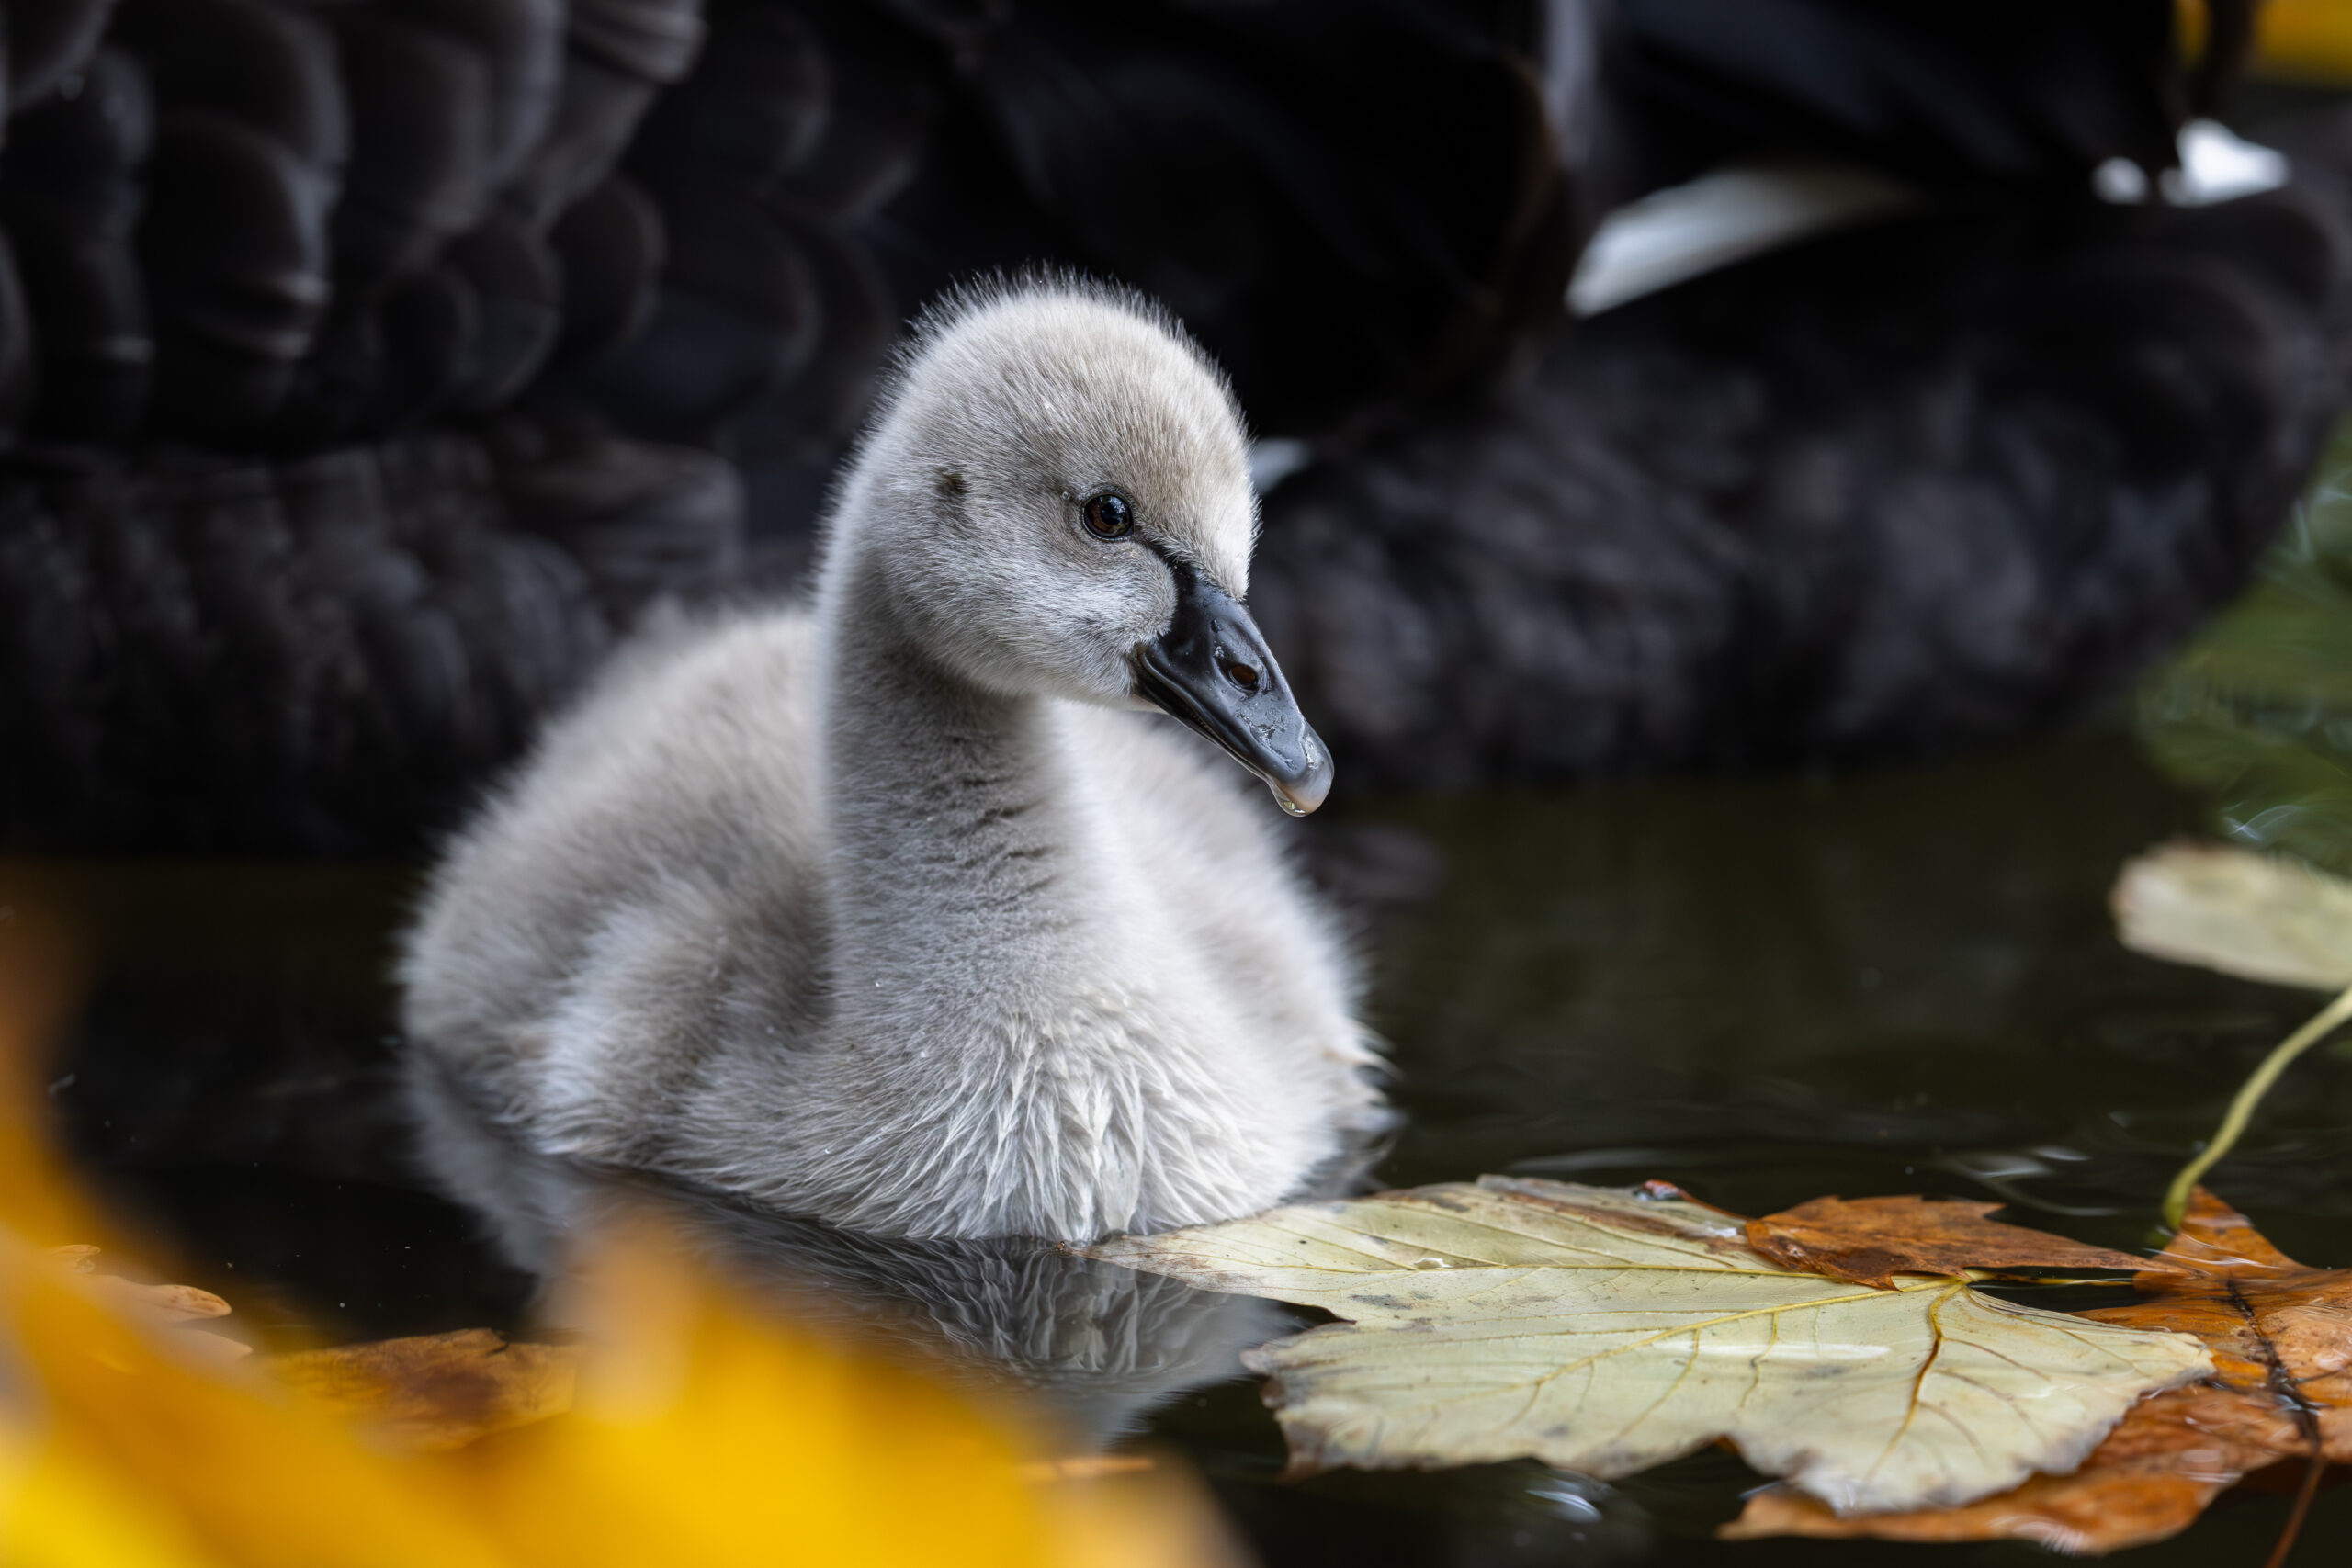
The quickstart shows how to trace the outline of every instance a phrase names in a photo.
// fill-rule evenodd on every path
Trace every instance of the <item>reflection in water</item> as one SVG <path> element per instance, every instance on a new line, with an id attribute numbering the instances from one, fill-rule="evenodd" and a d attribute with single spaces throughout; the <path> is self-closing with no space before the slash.
<path id="1" fill-rule="evenodd" d="M 1287 1331 L 1293 1319 L 1273 1302 L 1196 1291 L 1173 1280 L 1080 1258 L 1042 1241 L 930 1242 L 876 1238 L 667 1184 L 639 1173 L 596 1172 L 543 1156 L 501 1138 L 445 1077 L 422 1075 L 413 1086 L 424 1163 L 442 1189 L 481 1216 L 508 1259 L 553 1288 L 573 1264 L 572 1249 L 616 1211 L 654 1206 L 666 1227 L 723 1277 L 796 1319 L 881 1338 L 980 1382 L 1011 1382 L 1037 1394 L 1087 1442 L 1099 1448 L 1141 1430 L 1151 1409 L 1193 1389 L 1230 1381 L 1240 1372 L 1239 1352 Z"/>

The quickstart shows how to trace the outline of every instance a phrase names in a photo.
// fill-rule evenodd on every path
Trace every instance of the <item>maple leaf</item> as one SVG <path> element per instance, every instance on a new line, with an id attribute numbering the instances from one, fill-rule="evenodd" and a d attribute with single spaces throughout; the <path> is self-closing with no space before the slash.
<path id="1" fill-rule="evenodd" d="M 1529 1457 L 1603 1477 L 1623 1476 L 1727 1438 L 1753 1465 L 1846 1512 L 1962 1503 L 2078 1462 L 2142 1394 L 2202 1375 L 2211 1363 L 2196 1340 L 2011 1305 L 1972 1291 L 1961 1279 L 1913 1279 L 1885 1290 L 1781 1268 L 1748 1247 L 1742 1221 L 1658 1186 L 1632 1192 L 1490 1176 L 1355 1200 L 1294 1205 L 1242 1221 L 1095 1244 L 1089 1255 L 1202 1285 L 1321 1307 L 1348 1321 L 1274 1342 L 1243 1359 L 1275 1379 L 1268 1395 L 1290 1441 L 1294 1468 L 1433 1466 Z"/>
<path id="2" fill-rule="evenodd" d="M 2215 1369 L 2208 1379 L 2156 1395 L 2137 1405 L 2073 1474 L 2036 1476 L 2011 1492 L 1955 1509 L 1838 1516 L 1809 1499 L 1778 1490 L 1757 1495 L 1725 1534 L 1739 1538 L 1782 1534 L 1954 1541 L 2018 1536 L 2077 1552 L 2101 1552 L 2167 1538 L 2192 1523 L 2213 1496 L 2254 1470 L 2292 1458 L 2352 1463 L 2352 1270 L 2308 1269 L 2279 1253 L 2244 1216 L 2199 1188 L 2185 1222 L 2157 1260 L 2167 1266 L 2134 1277 L 2143 1300 L 2080 1315 L 2118 1325 L 2188 1331 L 2209 1346 Z"/>
<path id="3" fill-rule="evenodd" d="M 1958 1276 L 1973 1269 L 2148 1269 L 2151 1260 L 1984 1218 L 2002 1204 L 1904 1196 L 1849 1200 L 1827 1196 L 1747 1223 L 1746 1238 L 1758 1252 L 1784 1267 L 1890 1289 L 1896 1275 Z"/>

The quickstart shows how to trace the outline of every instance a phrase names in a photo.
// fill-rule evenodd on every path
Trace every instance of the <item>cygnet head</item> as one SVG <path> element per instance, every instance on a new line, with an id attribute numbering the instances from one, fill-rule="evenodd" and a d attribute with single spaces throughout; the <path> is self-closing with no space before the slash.
<path id="1" fill-rule="evenodd" d="M 1136 297 L 1081 281 L 1057 280 L 964 294 L 934 311 L 917 333 L 868 438 L 836 518 L 829 552 L 838 571 L 853 560 L 922 649 L 961 678 L 1002 695 L 1046 695 L 1116 707 L 1159 707 L 1207 737 L 1267 783 L 1288 811 L 1300 815 L 1322 803 L 1332 778 L 1328 751 L 1306 724 L 1243 600 L 1257 520 L 1243 424 L 1230 391 L 1216 367 L 1156 308 Z"/>

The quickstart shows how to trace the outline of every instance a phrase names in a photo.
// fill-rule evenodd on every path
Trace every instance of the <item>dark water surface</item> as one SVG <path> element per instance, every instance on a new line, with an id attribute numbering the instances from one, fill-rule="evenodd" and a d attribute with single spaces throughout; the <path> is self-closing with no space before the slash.
<path id="1" fill-rule="evenodd" d="M 2320 999 L 2135 957 L 2115 943 L 2104 898 L 2124 857 L 2199 823 L 2201 811 L 2117 738 L 2091 738 L 1926 769 L 1824 781 L 1785 778 L 1386 801 L 1317 824 L 1340 886 L 1393 894 L 1372 920 L 1377 1024 L 1392 1043 L 1408 1121 L 1378 1172 L 1395 1185 L 1509 1171 L 1613 1184 L 1662 1176 L 1722 1206 L 1758 1213 L 1820 1194 L 1910 1193 L 2003 1199 L 2022 1222 L 2128 1248 L 2147 1239 L 2160 1191 L 2254 1063 Z M 385 963 L 413 874 L 372 867 L 0 863 L 0 898 L 74 909 L 97 951 L 93 989 L 51 1089 L 70 1145 L 96 1179 L 179 1251 L 183 1277 L 227 1295 L 252 1325 L 327 1340 L 526 1323 L 533 1280 L 492 1252 L 469 1214 L 420 1190 L 389 1092 L 392 1012 Z M 1250 1378 L 1227 1375 L 1235 1349 L 1308 1315 L 1069 1260 L 873 1245 L 715 1209 L 705 1220 L 740 1257 L 855 1303 L 881 1297 L 922 1330 L 1062 1393 L 1099 1435 L 1137 1428 L 1192 1455 L 1266 1563 L 2024 1562 L 2047 1554 L 2020 1543 L 1951 1548 L 1711 1540 L 1757 1478 L 1716 1450 L 1611 1487 L 1528 1464 L 1278 1482 L 1282 1442 Z M 2306 1263 L 2352 1264 L 2352 1053 L 2336 1046 L 2302 1063 L 2214 1184 Z M 2287 1508 L 2283 1497 L 2233 1494 L 2187 1536 L 2123 1559 L 2144 1564 L 2260 1563 Z M 2323 1494 L 2296 1562 L 2340 1562 L 2352 1549 L 2352 1486 Z"/>

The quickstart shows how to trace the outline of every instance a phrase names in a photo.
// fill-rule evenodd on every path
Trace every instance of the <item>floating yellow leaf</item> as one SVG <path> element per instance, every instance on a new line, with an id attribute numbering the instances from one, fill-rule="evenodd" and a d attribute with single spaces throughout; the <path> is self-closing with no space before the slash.
<path id="1" fill-rule="evenodd" d="M 1355 1200 L 1291 1206 L 1239 1222 L 1098 1244 L 1091 1255 L 1202 1285 L 1321 1307 L 1348 1321 L 1275 1342 L 1244 1359 L 1276 1381 L 1269 1393 L 1299 1467 L 1446 1465 L 1529 1457 L 1603 1477 L 1623 1476 L 1727 1438 L 1753 1465 L 1848 1513 L 1961 1504 L 2078 1462 L 2140 1397 L 2210 1371 L 2211 1357 L 2188 1336 L 2122 1328 L 2008 1304 L 1951 1280 L 1910 1280 L 1892 1291 L 1780 1269 L 1748 1247 L 1742 1221 L 1657 1188 L 1633 1192 L 1494 1177 Z"/>
<path id="2" fill-rule="evenodd" d="M 2325 83 L 2352 81 L 2352 6 L 2340 0 L 2267 0 L 2255 8 L 2252 65 L 2258 73 L 2290 79 Z M 2190 55 L 2201 52 L 2209 31 L 2210 0 L 2177 0 L 2177 11 Z"/>

